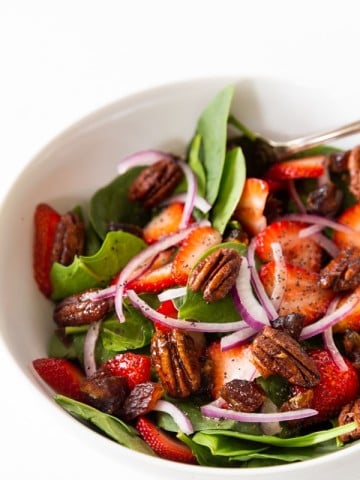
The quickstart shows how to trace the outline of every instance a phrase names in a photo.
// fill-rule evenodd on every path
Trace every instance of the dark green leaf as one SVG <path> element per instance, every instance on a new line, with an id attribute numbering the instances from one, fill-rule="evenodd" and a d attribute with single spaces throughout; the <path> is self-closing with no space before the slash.
<path id="1" fill-rule="evenodd" d="M 108 231 L 110 222 L 133 224 L 143 226 L 149 218 L 149 213 L 144 209 L 142 205 L 128 200 L 128 191 L 129 187 L 142 169 L 142 167 L 136 167 L 117 177 L 110 183 L 96 192 L 90 201 L 89 212 L 89 217 L 93 227 L 99 236 L 104 239 Z"/>
<path id="2" fill-rule="evenodd" d="M 71 414 L 94 425 L 101 431 L 120 444 L 133 450 L 155 456 L 154 452 L 150 448 L 138 435 L 135 429 L 125 423 L 118 418 L 100 411 L 90 406 L 61 395 L 57 395 L 54 397 L 56 402 Z"/>
<path id="3" fill-rule="evenodd" d="M 58 300 L 93 287 L 104 287 L 127 262 L 135 255 L 145 248 L 146 244 L 138 237 L 128 233 L 120 231 L 108 233 L 99 251 L 95 254 L 91 256 L 80 256 L 75 258 L 71 265 L 65 266 L 58 263 L 54 263 L 51 271 L 51 279 L 53 287 L 52 299 Z"/>
<path id="4" fill-rule="evenodd" d="M 211 212 L 211 220 L 214 227 L 219 230 L 222 235 L 239 201 L 243 188 L 246 177 L 246 168 L 244 156 L 240 148 L 235 148 L 227 153 L 221 180 L 219 193 Z"/>
<path id="5" fill-rule="evenodd" d="M 201 136 L 203 144 L 203 152 L 204 154 L 203 163 L 206 175 L 206 197 L 210 204 L 213 204 L 218 194 L 225 159 L 227 136 L 227 123 L 231 104 L 234 93 L 234 85 L 229 85 L 217 94 L 205 109 L 199 119 L 197 126 L 197 133 Z"/>
<path id="6" fill-rule="evenodd" d="M 198 195 L 203 196 L 205 195 L 206 187 L 206 176 L 203 165 L 201 161 L 200 155 L 201 143 L 201 135 L 197 134 L 194 137 L 191 143 L 188 156 L 188 161 L 189 165 L 195 174 L 197 181 L 197 191 Z"/>

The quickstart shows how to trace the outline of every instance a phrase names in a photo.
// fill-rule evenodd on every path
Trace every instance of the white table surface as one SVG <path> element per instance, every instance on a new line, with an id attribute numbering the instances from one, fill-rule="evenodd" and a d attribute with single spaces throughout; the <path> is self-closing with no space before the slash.
<path id="1" fill-rule="evenodd" d="M 131 93 L 153 86 L 188 78 L 232 74 L 260 74 L 290 77 L 301 83 L 321 83 L 344 89 L 349 81 L 360 83 L 357 1 L 310 1 L 292 2 L 284 1 L 224 0 L 220 1 L 104 0 L 97 1 L 87 0 L 0 0 L 0 203 L 23 167 L 46 143 L 68 126 L 100 106 Z M 116 471 L 114 464 L 105 462 L 101 453 L 89 455 L 86 447 L 80 448 L 78 439 L 69 439 L 61 449 L 57 441 L 62 427 L 52 425 L 50 415 L 40 412 L 36 394 L 23 397 L 20 373 L 0 340 L 0 439 L 0 479 L 16 478 L 47 479 L 69 478 L 98 479 L 109 475 L 126 478 L 126 468 Z"/>

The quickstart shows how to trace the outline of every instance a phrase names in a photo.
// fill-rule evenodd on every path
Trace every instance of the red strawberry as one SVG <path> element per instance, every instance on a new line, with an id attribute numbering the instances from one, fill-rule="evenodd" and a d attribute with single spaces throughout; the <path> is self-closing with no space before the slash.
<path id="1" fill-rule="evenodd" d="M 271 224 L 256 236 L 256 255 L 264 262 L 268 262 L 273 260 L 273 256 L 271 244 L 278 241 L 281 245 L 285 261 L 293 265 L 314 271 L 320 271 L 322 255 L 322 249 L 316 242 L 309 237 L 303 238 L 299 238 L 299 232 L 308 225 L 303 223 L 283 220 Z"/>
<path id="2" fill-rule="evenodd" d="M 222 239 L 221 235 L 217 230 L 210 226 L 204 226 L 192 230 L 181 245 L 173 261 L 172 273 L 175 281 L 178 285 L 184 285 L 186 284 L 191 270 L 204 252 L 211 247 L 221 243 Z"/>
<path id="3" fill-rule="evenodd" d="M 51 259 L 52 251 L 56 230 L 61 217 L 53 208 L 46 204 L 42 203 L 37 205 L 34 216 L 34 225 L 35 231 L 34 235 L 33 256 L 33 263 L 34 277 L 41 292 L 48 297 L 51 295 L 52 289 L 50 277 L 50 272 L 52 264 Z"/>
<path id="4" fill-rule="evenodd" d="M 169 300 L 162 302 L 157 309 L 158 312 L 169 317 L 173 318 L 177 318 L 178 314 L 178 312 L 174 305 L 173 301 L 172 300 Z M 165 332 L 171 330 L 171 328 L 167 326 L 155 321 L 154 324 L 158 330 L 162 330 L 160 331 Z"/>
<path id="5" fill-rule="evenodd" d="M 152 293 L 156 294 L 168 288 L 172 287 L 176 285 L 176 283 L 172 274 L 172 262 L 165 265 L 156 269 L 152 269 L 146 272 L 138 278 L 128 283 L 127 288 L 135 291 L 138 293 Z"/>
<path id="6" fill-rule="evenodd" d="M 233 217 L 238 220 L 246 231 L 251 235 L 255 235 L 266 227 L 266 218 L 263 213 L 269 192 L 269 184 L 264 180 L 256 178 L 247 178 L 239 201 L 234 212 Z"/>
<path id="7" fill-rule="evenodd" d="M 319 286 L 319 274 L 316 272 L 312 272 L 297 266 L 286 264 L 286 284 L 285 291 L 278 313 L 282 316 L 292 313 L 299 313 L 305 315 L 304 325 L 309 325 L 324 315 L 334 295 L 330 289 L 324 289 Z M 269 262 L 261 267 L 259 274 L 266 291 L 270 296 L 274 288 L 276 271 L 275 266 L 275 262 Z"/>
<path id="8" fill-rule="evenodd" d="M 133 389 L 137 384 L 150 381 L 151 377 L 151 360 L 149 356 L 143 354 L 139 354 L 131 352 L 124 352 L 116 355 L 112 358 L 106 361 L 101 367 L 101 369 L 109 372 L 113 375 L 119 376 L 123 376 L 127 378 L 130 389 Z"/>
<path id="9" fill-rule="evenodd" d="M 329 352 L 324 349 L 315 349 L 307 351 L 309 355 L 315 363 L 320 373 L 320 381 L 313 389 L 313 396 L 309 406 L 319 411 L 319 414 L 311 418 L 311 422 L 323 421 L 331 418 L 338 414 L 342 407 L 349 402 L 353 401 L 359 395 L 359 380 L 357 371 L 347 359 L 344 359 L 349 369 L 345 370 L 340 370 L 334 362 Z M 296 394 L 303 390 L 299 387 L 295 387 Z"/>
<path id="10" fill-rule="evenodd" d="M 179 226 L 181 221 L 184 207 L 184 203 L 173 203 L 163 209 L 154 217 L 150 221 L 143 229 L 143 235 L 146 242 L 150 244 L 155 242 L 164 237 L 175 233 L 179 230 Z"/>
<path id="11" fill-rule="evenodd" d="M 197 463 L 196 459 L 189 447 L 183 443 L 166 433 L 145 417 L 141 415 L 136 422 L 136 428 L 145 442 L 150 446 L 151 449 L 161 457 L 165 459 L 177 462 L 193 464 Z"/>
<path id="12" fill-rule="evenodd" d="M 352 228 L 356 232 L 348 233 L 337 231 L 334 232 L 333 240 L 338 246 L 342 248 L 348 246 L 355 246 L 360 248 L 360 203 L 358 203 L 346 209 L 338 218 L 338 222 L 342 224 L 347 225 Z"/>
<path id="13" fill-rule="evenodd" d="M 251 354 L 250 344 L 239 345 L 227 350 L 221 350 L 220 341 L 217 340 L 209 345 L 207 352 L 207 357 L 210 361 L 212 388 L 212 394 L 214 398 L 217 398 L 220 390 L 224 384 L 236 379 L 247 380 L 252 380 L 254 377 L 259 375 L 252 361 L 252 352 Z"/>
<path id="14" fill-rule="evenodd" d="M 75 365 L 66 359 L 60 358 L 39 358 L 32 362 L 34 368 L 39 375 L 56 393 L 64 395 L 79 401 L 83 401 L 83 395 L 80 389 L 81 384 L 85 378 L 84 373 Z"/>
<path id="15" fill-rule="evenodd" d="M 276 163 L 269 168 L 264 177 L 274 180 L 285 180 L 305 178 L 314 178 L 319 177 L 325 173 L 326 157 L 322 155 L 313 156 L 299 159 L 288 160 Z"/>

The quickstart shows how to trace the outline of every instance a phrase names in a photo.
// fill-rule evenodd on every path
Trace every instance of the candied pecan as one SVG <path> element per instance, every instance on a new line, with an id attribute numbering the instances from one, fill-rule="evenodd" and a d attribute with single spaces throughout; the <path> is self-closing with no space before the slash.
<path id="1" fill-rule="evenodd" d="M 342 192 L 338 189 L 334 183 L 329 182 L 320 186 L 311 192 L 309 194 L 306 200 L 306 209 L 308 212 L 320 214 L 326 216 L 334 216 L 338 211 L 340 207 L 343 196 Z"/>
<path id="2" fill-rule="evenodd" d="M 342 341 L 345 351 L 346 356 L 357 370 L 360 370 L 360 334 L 352 329 L 346 329 Z"/>
<path id="3" fill-rule="evenodd" d="M 171 194 L 182 178 L 183 174 L 182 170 L 179 166 L 175 158 L 164 158 L 141 171 L 141 172 L 131 185 L 128 192 L 128 198 L 133 201 L 140 201 L 147 208 L 151 208 L 159 204 Z"/>
<path id="4" fill-rule="evenodd" d="M 234 379 L 223 386 L 220 391 L 221 396 L 230 406 L 234 410 L 246 412 L 254 412 L 260 408 L 266 398 L 264 394 L 254 381 L 250 381 L 237 379 Z"/>
<path id="5" fill-rule="evenodd" d="M 337 292 L 355 289 L 360 283 L 360 249 L 354 246 L 351 246 L 341 251 L 339 255 L 331 260 L 320 272 L 320 286 L 326 289 L 330 288 Z"/>
<path id="6" fill-rule="evenodd" d="M 332 172 L 339 173 L 347 172 L 348 158 L 350 154 L 350 150 L 346 150 L 348 151 L 334 152 L 329 155 L 329 167 Z"/>
<path id="7" fill-rule="evenodd" d="M 52 249 L 51 259 L 51 263 L 56 262 L 66 266 L 72 262 L 75 256 L 83 254 L 85 239 L 85 231 L 84 224 L 77 214 L 74 212 L 69 212 L 62 215 L 58 224 Z"/>
<path id="8" fill-rule="evenodd" d="M 89 289 L 89 290 L 67 297 L 57 304 L 53 312 L 53 318 L 56 324 L 61 327 L 70 326 L 75 326 L 88 324 L 102 319 L 113 309 L 114 303 L 113 298 L 107 298 L 99 300 L 91 300 L 88 294 L 91 292 L 96 292 L 97 289 Z"/>
<path id="9" fill-rule="evenodd" d="M 163 395 L 163 387 L 158 383 L 150 381 L 138 384 L 133 388 L 123 405 L 122 416 L 125 420 L 130 421 L 140 415 L 144 415 L 152 410 L 156 403 Z"/>
<path id="10" fill-rule="evenodd" d="M 360 399 L 356 399 L 343 407 L 338 417 L 338 422 L 340 426 L 349 424 L 355 421 L 357 424 L 356 428 L 350 432 L 339 436 L 340 440 L 344 442 L 344 443 L 359 439 L 360 437 Z"/>
<path id="11" fill-rule="evenodd" d="M 221 299 L 225 297 L 234 285 L 240 269 L 241 262 L 241 258 L 236 250 L 228 248 L 219 248 L 202 260 L 198 264 L 193 270 L 190 275 L 188 283 L 189 288 L 193 291 L 202 291 L 205 302 L 213 302 Z"/>
<path id="12" fill-rule="evenodd" d="M 85 402 L 106 413 L 117 416 L 121 416 L 124 402 L 129 394 L 130 389 L 126 377 L 110 375 L 103 371 L 99 371 L 82 382 L 80 388 L 85 397 Z"/>
<path id="13" fill-rule="evenodd" d="M 360 146 L 355 146 L 350 152 L 348 158 L 348 162 L 347 167 L 349 172 L 350 178 L 349 188 L 350 192 L 354 195 L 358 202 L 360 199 Z"/>
<path id="14" fill-rule="evenodd" d="M 285 332 L 265 325 L 262 331 L 255 338 L 251 346 L 254 359 L 257 367 L 264 376 L 272 374 L 277 374 L 288 380 L 290 383 L 308 388 L 315 386 L 319 381 L 320 375 L 315 364 L 298 342 Z"/>
<path id="15" fill-rule="evenodd" d="M 200 354 L 191 335 L 181 330 L 174 329 L 167 332 L 157 331 L 152 338 L 151 347 L 151 352 L 152 364 L 159 379 L 164 388 L 171 396 L 179 398 L 184 398 L 195 392 L 200 388 L 201 382 L 201 377 Z"/>
<path id="16" fill-rule="evenodd" d="M 298 313 L 292 313 L 287 315 L 281 316 L 271 321 L 271 326 L 276 329 L 281 329 L 287 333 L 296 340 L 298 340 L 304 325 L 305 315 Z"/>

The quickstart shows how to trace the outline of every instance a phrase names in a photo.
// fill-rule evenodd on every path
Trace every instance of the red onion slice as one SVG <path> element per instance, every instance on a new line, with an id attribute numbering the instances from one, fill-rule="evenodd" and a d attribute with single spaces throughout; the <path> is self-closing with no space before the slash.
<path id="1" fill-rule="evenodd" d="M 275 278 L 273 290 L 270 296 L 270 300 L 271 300 L 277 312 L 278 312 L 285 293 L 287 280 L 287 271 L 281 245 L 278 241 L 271 244 L 271 246 L 273 255 L 275 270 L 274 276 Z"/>
<path id="2" fill-rule="evenodd" d="M 335 363 L 341 371 L 345 371 L 349 369 L 343 357 L 339 351 L 335 343 L 333 335 L 332 326 L 323 331 L 323 338 L 324 344 L 327 349 L 332 357 Z M 334 312 L 339 301 L 339 297 L 335 297 L 328 307 L 327 314 Z"/>
<path id="3" fill-rule="evenodd" d="M 187 227 L 194 207 L 194 203 L 197 191 L 197 183 L 195 175 L 189 166 L 182 160 L 178 160 L 178 164 L 183 171 L 187 181 L 187 190 L 183 212 L 181 222 L 180 220 L 179 228 L 180 230 Z"/>
<path id="4" fill-rule="evenodd" d="M 289 214 L 282 217 L 283 219 L 288 220 L 297 221 L 305 223 L 308 223 L 325 227 L 328 227 L 341 232 L 352 234 L 357 233 L 352 228 L 347 225 L 341 223 L 319 215 L 311 214 Z"/>
<path id="5" fill-rule="evenodd" d="M 270 324 L 266 311 L 258 301 L 253 293 L 250 278 L 250 271 L 247 259 L 246 257 L 241 257 L 241 262 L 239 274 L 236 281 L 235 288 L 232 289 L 232 294 L 236 308 L 243 319 L 249 326 L 255 330 L 261 330 L 266 325 Z"/>
<path id="6" fill-rule="evenodd" d="M 254 329 L 249 326 L 245 326 L 245 327 L 229 335 L 223 336 L 220 341 L 220 346 L 222 351 L 228 350 L 238 345 L 245 343 L 259 331 Z"/>
<path id="7" fill-rule="evenodd" d="M 322 229 L 323 231 L 324 226 L 315 224 L 304 228 L 299 231 L 299 238 L 305 238 L 314 234 L 320 233 Z"/>
<path id="8" fill-rule="evenodd" d="M 143 150 L 130 155 L 121 160 L 118 165 L 117 170 L 119 174 L 123 174 L 130 169 L 135 167 L 142 166 L 149 166 L 161 160 L 166 159 L 173 159 L 174 157 L 173 155 L 157 150 Z"/>
<path id="9" fill-rule="evenodd" d="M 326 315 L 314 323 L 303 328 L 302 332 L 300 336 L 300 340 L 305 340 L 319 334 L 323 332 L 327 329 L 331 327 L 341 320 L 344 316 L 351 312 L 353 308 L 357 305 L 360 299 L 356 294 L 352 294 L 343 304 L 343 305 L 332 312 Z"/>
<path id="10" fill-rule="evenodd" d="M 334 258 L 339 255 L 340 251 L 336 244 L 330 239 L 324 235 L 320 234 L 322 233 L 316 233 L 318 234 L 313 234 L 311 238 L 324 250 L 333 258 Z"/>
<path id="11" fill-rule="evenodd" d="M 189 419 L 177 406 L 170 402 L 165 400 L 158 400 L 153 408 L 153 410 L 157 411 L 164 412 L 170 415 L 178 426 L 181 432 L 187 435 L 194 433 L 193 427 Z"/>
<path id="12" fill-rule="evenodd" d="M 269 298 L 262 283 L 258 274 L 255 262 L 255 253 L 256 237 L 253 237 L 248 247 L 247 254 L 247 259 L 249 267 L 251 274 L 251 283 L 254 289 L 258 299 L 265 310 L 269 319 L 273 320 L 277 318 L 278 314 L 275 309 L 273 304 Z"/>
<path id="13" fill-rule="evenodd" d="M 168 300 L 172 300 L 186 295 L 187 289 L 186 287 L 178 287 L 170 289 L 164 291 L 157 295 L 160 302 L 163 302 Z"/>
<path id="14" fill-rule="evenodd" d="M 288 183 L 288 190 L 289 194 L 295 205 L 298 211 L 302 214 L 306 213 L 306 209 L 297 191 L 294 180 L 288 180 L 287 185 Z"/>
<path id="15" fill-rule="evenodd" d="M 122 307 L 122 302 L 126 285 L 130 279 L 134 271 L 139 267 L 147 262 L 151 258 L 157 255 L 162 251 L 167 249 L 179 243 L 185 239 L 192 230 L 201 226 L 209 225 L 208 221 L 204 220 L 193 224 L 186 229 L 172 235 L 168 236 L 161 240 L 151 245 L 132 258 L 123 269 L 120 274 L 116 283 L 115 305 L 115 309 L 120 322 L 124 322 L 125 320 Z"/>
<path id="16" fill-rule="evenodd" d="M 95 349 L 97 341 L 100 331 L 101 323 L 101 319 L 90 324 L 87 332 L 85 338 L 84 343 L 83 354 L 84 368 L 85 372 L 88 377 L 94 374 L 97 369 L 95 357 Z"/>
<path id="17" fill-rule="evenodd" d="M 212 333 L 224 333 L 239 330 L 245 325 L 245 322 L 241 320 L 237 322 L 219 323 L 197 322 L 180 319 L 175 319 L 156 311 L 136 294 L 133 290 L 127 290 L 126 295 L 135 308 L 138 308 L 143 314 L 146 317 L 153 321 L 158 322 L 171 328 L 182 329 L 189 331 L 205 332 Z"/>
<path id="18" fill-rule="evenodd" d="M 314 409 L 307 408 L 289 411 L 269 413 L 263 413 L 259 412 L 251 413 L 236 411 L 219 407 L 216 401 L 201 407 L 200 408 L 202 414 L 208 417 L 226 419 L 242 422 L 254 422 L 259 423 L 278 422 L 296 420 L 310 417 L 315 415 L 319 412 Z"/>
<path id="19" fill-rule="evenodd" d="M 211 205 L 205 198 L 198 195 L 195 195 L 194 204 L 195 207 L 199 209 L 202 213 L 208 213 L 211 208 Z M 180 194 L 175 194 L 170 197 L 160 204 L 162 205 L 166 205 L 174 203 L 184 203 L 186 199 L 187 194 L 185 193 L 178 193 Z"/>

